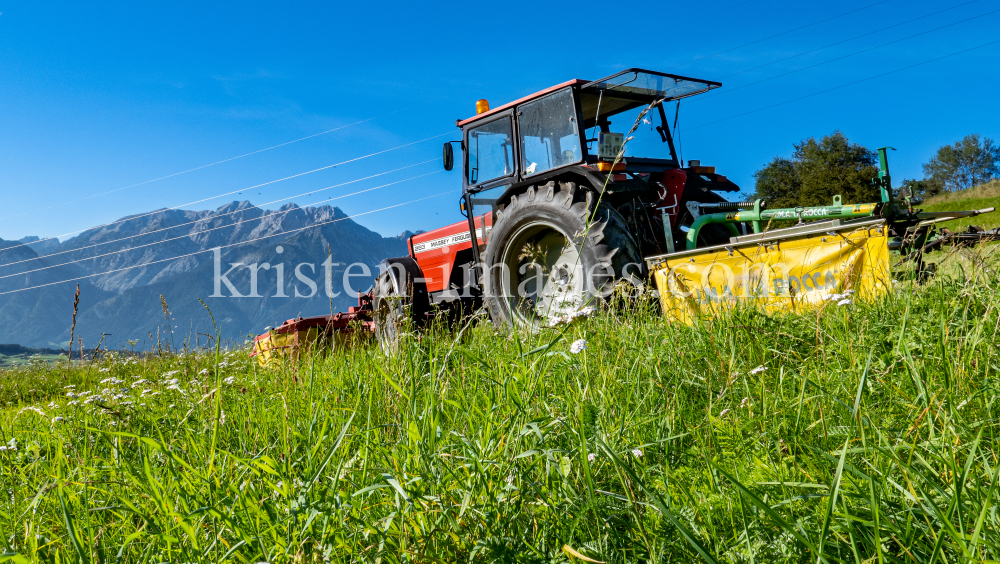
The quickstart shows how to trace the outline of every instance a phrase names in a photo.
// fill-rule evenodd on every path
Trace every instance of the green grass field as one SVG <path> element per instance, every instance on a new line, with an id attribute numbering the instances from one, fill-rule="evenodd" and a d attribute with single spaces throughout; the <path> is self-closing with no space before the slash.
<path id="1" fill-rule="evenodd" d="M 975 225 L 989 229 L 1000 226 L 1000 181 L 995 181 L 963 191 L 946 193 L 928 199 L 918 207 L 926 211 L 975 210 L 995 207 L 999 211 L 974 217 L 943 222 L 941 225 L 955 232 L 964 231 L 968 225 Z"/>
<path id="2" fill-rule="evenodd" d="M 605 313 L 541 335 L 498 336 L 488 323 L 473 324 L 457 334 L 440 328 L 406 340 L 396 356 L 365 345 L 269 370 L 260 369 L 240 350 L 139 357 L 112 355 L 87 366 L 39 363 L 6 369 L 0 377 L 0 562 L 732 562 L 967 563 L 1000 561 L 1000 426 L 1000 322 L 997 267 L 1000 246 L 941 253 L 942 274 L 923 286 L 901 279 L 883 301 L 825 307 L 803 315 L 768 315 L 741 309 L 690 327 L 664 323 L 653 302 Z M 570 344 L 583 339 L 587 348 L 574 355 Z"/>
<path id="3" fill-rule="evenodd" d="M 65 362 L 67 356 L 63 355 L 6 355 L 0 354 L 0 367 L 6 367 L 30 364 L 33 362 L 42 362 L 55 363 L 61 361 Z"/>

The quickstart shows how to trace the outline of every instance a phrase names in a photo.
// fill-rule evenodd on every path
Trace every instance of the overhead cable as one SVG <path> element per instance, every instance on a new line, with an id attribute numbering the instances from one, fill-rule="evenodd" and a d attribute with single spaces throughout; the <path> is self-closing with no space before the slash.
<path id="1" fill-rule="evenodd" d="M 727 78 L 769 66 L 795 58 L 829 48 L 841 44 L 856 40 L 867 36 L 876 34 L 923 19 L 978 2 L 980 0 L 970 0 L 970 1 L 934 12 L 859 35 L 810 50 L 797 53 L 793 55 L 767 63 L 722 76 L 717 80 L 723 80 Z"/>
<path id="2" fill-rule="evenodd" d="M 911 39 L 963 23 L 1000 12 L 1000 9 L 998 9 L 962 20 L 891 41 L 834 58 L 797 69 L 749 83 L 712 94 L 708 96 L 698 98 L 694 98 L 694 101 L 702 101 L 730 93 L 745 88 L 792 74 L 824 65 L 897 43 Z"/>
<path id="3" fill-rule="evenodd" d="M 719 55 L 736 50 L 758 43 L 762 42 L 784 35 L 836 19 L 886 3 L 892 0 L 882 0 L 882 1 L 871 4 L 834 16 L 820 20 L 798 27 L 775 34 L 743 44 L 730 48 L 707 55 L 695 58 L 685 62 L 674 65 L 664 70 L 667 70 Z"/>
<path id="4" fill-rule="evenodd" d="M 181 259 L 209 252 L 217 248 L 222 249 L 264 240 L 280 236 L 298 232 L 333 223 L 387 210 L 446 195 L 455 194 L 455 189 L 433 195 L 345 217 L 318 223 L 257 238 L 219 246 L 187 254 L 129 266 L 104 272 L 91 274 L 64 280 L 19 289 L 0 292 L 0 295 L 4 295 L 81 280 L 147 266 Z"/>
<path id="5" fill-rule="evenodd" d="M 117 221 L 73 231 L 51 237 L 0 249 L 1 252 L 24 246 L 28 246 L 93 229 L 115 225 L 149 216 L 161 212 L 179 209 L 188 206 L 236 194 L 246 190 L 250 190 L 318 172 L 386 153 L 451 134 L 447 132 L 387 149 L 326 166 L 252 186 L 197 200 L 183 204 L 138 215 L 127 217 Z"/>
<path id="6" fill-rule="evenodd" d="M 230 212 L 214 215 L 183 223 L 110 240 L 96 243 L 89 245 L 24 259 L 18 261 L 0 264 L 0 268 L 2 268 L 52 257 L 58 255 L 77 252 L 92 248 L 126 240 L 133 239 L 198 223 L 202 221 L 213 220 L 245 211 L 245 207 Z M 310 191 L 305 193 L 264 203 L 257 206 L 259 208 L 300 197 L 317 193 L 370 179 L 432 162 L 436 162 L 440 160 L 435 158 L 373 175 Z M 324 200 L 322 204 L 332 200 L 340 199 L 376 189 L 381 187 L 376 187 Z M 188 234 L 193 235 L 199 232 Z"/>
<path id="7" fill-rule="evenodd" d="M 364 123 L 409 109 L 409 107 L 399 109 L 313 134 L 303 137 L 247 153 L 160 177 L 119 188 L 68 201 L 63 201 L 54 205 L 32 211 L 41 211 L 59 206 L 66 205 L 109 194 L 163 180 L 247 157 L 296 143 Z M 20 214 L 0 218 L 0 221 L 28 214 L 33 212 L 25 212 Z M 437 100 L 441 97 L 430 100 Z"/>
<path id="8" fill-rule="evenodd" d="M 973 47 L 904 67 L 833 87 L 827 89 L 749 111 L 691 127 L 687 130 L 695 129 L 734 119 L 769 109 L 826 93 L 879 78 L 944 59 L 962 54 L 995 44 L 1000 43 L 1000 39 Z"/>
<path id="9" fill-rule="evenodd" d="M 184 239 L 210 232 L 237 226 L 246 223 L 268 219 L 283 215 L 299 209 L 325 204 L 327 201 L 323 201 L 269 214 L 265 214 L 255 218 L 247 219 L 224 225 L 193 232 L 178 236 L 118 250 L 106 253 L 64 262 L 57 264 L 0 276 L 0 279 L 14 277 L 95 259 L 145 248 L 176 240 Z M 406 179 L 363 190 L 334 198 L 339 199 L 424 177 L 443 172 L 439 170 Z"/>

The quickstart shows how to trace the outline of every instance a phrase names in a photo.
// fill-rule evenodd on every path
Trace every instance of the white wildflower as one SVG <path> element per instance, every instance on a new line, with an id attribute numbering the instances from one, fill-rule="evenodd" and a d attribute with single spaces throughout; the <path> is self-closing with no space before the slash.
<path id="1" fill-rule="evenodd" d="M 848 297 L 854 294 L 856 292 L 852 289 L 848 289 L 850 290 L 846 290 L 843 295 L 844 297 Z"/>
<path id="2" fill-rule="evenodd" d="M 765 371 L 765 366 L 761 365 L 752 370 L 747 374 L 751 375 L 754 375 Z"/>
<path id="3" fill-rule="evenodd" d="M 571 354 L 578 354 L 587 348 L 587 341 L 583 339 L 578 339 L 571 344 L 570 349 Z"/>
<path id="4" fill-rule="evenodd" d="M 48 406 L 51 409 L 58 407 L 58 403 L 57 405 L 54 401 L 49 403 Z"/>
<path id="5" fill-rule="evenodd" d="M 110 377 L 105 379 L 100 382 L 102 384 L 117 385 L 125 383 L 124 381 L 119 379 L 115 377 Z"/>
<path id="6" fill-rule="evenodd" d="M 235 376 L 230 376 L 226 378 L 225 377 L 224 382 L 225 384 L 230 385 L 234 384 L 236 380 Z"/>
<path id="7" fill-rule="evenodd" d="M 636 458 L 641 458 L 644 454 L 642 450 L 637 448 L 631 450 L 631 454 Z"/>
<path id="8" fill-rule="evenodd" d="M 956 407 L 956 410 L 960 410 L 963 407 L 968 403 L 968 401 L 967 399 L 963 401 Z"/>
<path id="9" fill-rule="evenodd" d="M 99 372 L 105 373 L 110 371 L 110 368 L 103 368 L 99 369 Z"/>
<path id="10" fill-rule="evenodd" d="M 66 397 L 73 398 L 81 397 L 81 396 L 74 394 L 76 393 L 70 392 L 65 393 Z"/>
<path id="11" fill-rule="evenodd" d="M 841 300 L 836 304 L 839 306 L 844 306 L 849 305 L 853 302 L 852 301 L 851 299 L 846 298 Z"/>
<path id="12" fill-rule="evenodd" d="M 168 409 L 172 409 L 176 407 L 175 404 L 172 404 L 168 406 Z"/>
<path id="13" fill-rule="evenodd" d="M 747 406 L 749 402 L 749 398 L 748 397 L 744 397 L 739 407 L 742 408 Z"/>
<path id="14" fill-rule="evenodd" d="M 181 371 L 175 370 L 174 371 L 170 371 L 163 374 L 162 375 L 163 378 L 168 378 L 174 375 L 179 373 Z"/>
<path id="15" fill-rule="evenodd" d="M 164 382 L 167 386 L 174 386 L 178 384 L 179 380 L 175 378 L 169 380 Z"/>
<path id="16" fill-rule="evenodd" d="M 44 416 L 45 414 L 40 408 L 32 406 L 28 406 L 23 408 L 18 412 L 18 416 L 26 411 L 32 411 L 38 414 L 39 415 Z"/>
<path id="17" fill-rule="evenodd" d="M 223 361 L 217 364 L 218 367 L 223 368 L 229 366 L 229 363 L 225 361 Z"/>
<path id="18" fill-rule="evenodd" d="M 720 418 L 726 415 L 730 410 L 731 409 L 727 408 L 720 412 L 719 416 Z"/>
<path id="19" fill-rule="evenodd" d="M 141 380 L 137 380 L 131 384 L 131 387 L 134 388 L 142 385 L 147 383 L 148 381 L 145 379 L 139 379 Z"/>
<path id="20" fill-rule="evenodd" d="M 208 369 L 207 368 L 202 370 L 197 374 L 204 375 L 209 375 L 210 373 Z"/>
<path id="21" fill-rule="evenodd" d="M 79 405 L 79 401 L 75 400 L 67 402 L 67 406 Z"/>
<path id="22" fill-rule="evenodd" d="M 51 421 L 52 424 L 55 424 L 61 422 L 65 420 L 65 418 L 60 416 L 56 416 L 58 417 L 54 417 Z"/>
<path id="23" fill-rule="evenodd" d="M 588 462 L 592 462 L 596 459 L 598 455 L 595 453 L 589 453 L 587 456 L 587 458 Z"/>
<path id="24" fill-rule="evenodd" d="M 63 388 L 69 390 L 76 388 L 76 385 L 68 385 Z"/>

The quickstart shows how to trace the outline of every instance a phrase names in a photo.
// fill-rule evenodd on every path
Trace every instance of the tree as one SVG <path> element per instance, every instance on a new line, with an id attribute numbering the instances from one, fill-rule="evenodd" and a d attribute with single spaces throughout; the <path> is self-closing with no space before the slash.
<path id="1" fill-rule="evenodd" d="M 939 195 L 944 189 L 944 185 L 940 181 L 932 179 L 915 180 L 913 179 L 905 179 L 899 185 L 901 190 L 904 190 L 911 197 L 922 199 Z"/>
<path id="2" fill-rule="evenodd" d="M 960 190 L 970 188 L 1000 175 L 1000 146 L 995 146 L 992 139 L 986 138 L 980 139 L 979 134 L 971 134 L 952 145 L 947 145 L 938 149 L 936 156 L 923 166 L 925 177 L 945 187 L 946 190 Z"/>
<path id="3" fill-rule="evenodd" d="M 877 201 L 880 192 L 870 182 L 878 173 L 876 152 L 858 144 L 852 144 L 842 132 L 837 131 L 819 140 L 810 138 L 795 144 L 792 159 L 777 157 L 763 168 L 755 173 L 756 187 L 755 197 L 764 199 L 770 208 L 832 204 L 833 195 L 842 195 L 844 202 L 859 203 Z"/>
<path id="4" fill-rule="evenodd" d="M 789 159 L 781 157 L 776 157 L 773 161 L 763 168 L 755 173 L 756 185 L 756 191 L 755 198 L 763 199 L 769 207 L 790 207 L 797 204 L 797 196 L 801 190 L 801 182 L 795 167 L 795 162 Z"/>

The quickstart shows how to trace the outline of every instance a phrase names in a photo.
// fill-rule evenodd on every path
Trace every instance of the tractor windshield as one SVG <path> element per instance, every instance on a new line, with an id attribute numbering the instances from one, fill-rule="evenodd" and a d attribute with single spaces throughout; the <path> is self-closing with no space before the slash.
<path id="1" fill-rule="evenodd" d="M 518 128 L 520 136 L 522 163 L 522 174 L 526 177 L 558 167 L 582 161 L 582 153 L 575 106 L 571 89 L 567 88 L 555 93 L 522 105 L 518 111 Z"/>

